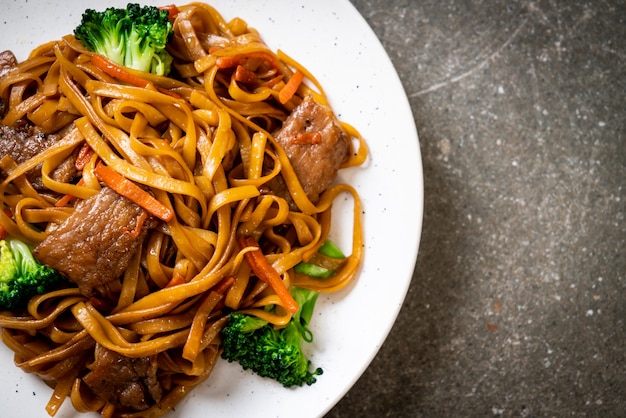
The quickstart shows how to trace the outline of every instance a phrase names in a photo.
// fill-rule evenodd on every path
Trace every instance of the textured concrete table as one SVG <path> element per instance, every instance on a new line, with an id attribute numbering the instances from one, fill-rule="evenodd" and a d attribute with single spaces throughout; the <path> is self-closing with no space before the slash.
<path id="1" fill-rule="evenodd" d="M 425 182 L 425 214 L 420 255 L 406 302 L 389 337 L 369 369 L 327 417 L 626 417 L 626 3 L 622 0 L 590 1 L 556 1 L 352 0 L 382 41 L 399 73 L 414 111 L 423 155 Z"/>

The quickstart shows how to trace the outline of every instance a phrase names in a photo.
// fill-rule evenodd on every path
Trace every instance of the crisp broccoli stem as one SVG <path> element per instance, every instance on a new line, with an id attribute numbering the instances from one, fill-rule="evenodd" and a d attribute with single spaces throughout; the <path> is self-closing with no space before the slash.
<path id="1" fill-rule="evenodd" d="M 171 68 L 172 58 L 165 48 L 173 32 L 168 12 L 153 6 L 141 6 L 135 3 L 129 3 L 125 10 L 111 7 L 102 12 L 88 9 L 82 15 L 81 23 L 75 28 L 74 33 L 77 39 L 81 41 L 86 48 L 94 52 L 104 55 L 117 64 L 145 72 L 149 72 L 160 75 L 167 75 Z"/>
<path id="2" fill-rule="evenodd" d="M 25 243 L 19 240 L 15 239 L 9 239 L 9 245 L 15 259 L 17 265 L 22 275 L 24 274 L 33 272 L 37 270 L 39 265 L 38 261 L 34 257 L 31 248 Z"/>

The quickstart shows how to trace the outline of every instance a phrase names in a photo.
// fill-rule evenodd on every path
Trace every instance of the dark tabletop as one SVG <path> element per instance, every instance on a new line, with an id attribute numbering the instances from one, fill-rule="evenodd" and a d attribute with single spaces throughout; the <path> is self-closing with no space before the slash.
<path id="1" fill-rule="evenodd" d="M 412 283 L 397 321 L 374 361 L 350 392 L 327 416 L 338 417 L 626 417 L 626 51 L 626 3 L 622 0 L 578 1 L 351 0 L 379 37 L 396 67 L 410 101 L 419 134 L 424 168 L 425 206 L 421 244 Z"/>

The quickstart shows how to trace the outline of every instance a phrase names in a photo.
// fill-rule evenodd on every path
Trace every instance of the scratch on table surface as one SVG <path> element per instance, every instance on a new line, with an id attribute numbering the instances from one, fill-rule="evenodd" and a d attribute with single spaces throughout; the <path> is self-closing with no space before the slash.
<path id="1" fill-rule="evenodd" d="M 485 66 L 499 55 L 517 36 L 527 23 L 527 19 L 525 19 L 515 30 L 507 40 L 497 49 L 491 54 L 475 66 L 468 70 L 462 73 L 438 83 L 435 84 L 425 89 L 409 94 L 409 97 L 417 97 L 437 90 L 460 81 L 476 72 Z"/>

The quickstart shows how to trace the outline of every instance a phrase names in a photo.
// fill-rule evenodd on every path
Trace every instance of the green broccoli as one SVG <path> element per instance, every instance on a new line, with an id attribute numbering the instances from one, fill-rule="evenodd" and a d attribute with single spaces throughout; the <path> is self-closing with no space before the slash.
<path id="1" fill-rule="evenodd" d="M 342 251 L 333 243 L 330 240 L 326 240 L 318 250 L 318 251 L 309 262 L 300 262 L 293 268 L 296 273 L 304 274 L 319 279 L 323 279 L 331 277 L 345 262 L 346 258 Z"/>
<path id="2" fill-rule="evenodd" d="M 168 11 L 152 6 L 143 6 L 133 3 L 128 3 L 126 9 L 115 8 L 111 7 L 102 12 L 91 9 L 87 9 L 82 16 L 81 22 L 74 30 L 75 37 L 89 50 L 104 55 L 116 63 L 131 68 L 160 75 L 167 75 L 171 69 L 172 58 L 165 48 L 168 41 L 173 31 Z"/>
<path id="3" fill-rule="evenodd" d="M 311 385 L 316 382 L 316 377 L 324 373 L 320 367 L 310 372 L 311 361 L 306 358 L 301 348 L 301 341 L 312 342 L 313 336 L 308 326 L 312 316 L 318 293 L 314 291 L 293 286 L 291 293 L 300 308 L 284 328 L 278 328 L 259 318 L 236 312 L 230 314 L 226 325 L 222 332 L 222 342 L 223 350 L 222 357 L 230 362 L 238 361 L 244 369 L 250 369 L 261 376 L 272 378 L 286 387 L 307 385 Z"/>
<path id="4" fill-rule="evenodd" d="M 24 307 L 32 296 L 51 290 L 63 283 L 65 279 L 61 274 L 37 261 L 33 256 L 31 248 L 25 243 L 17 239 L 9 238 L 0 241 L 0 309 L 12 309 Z"/>

